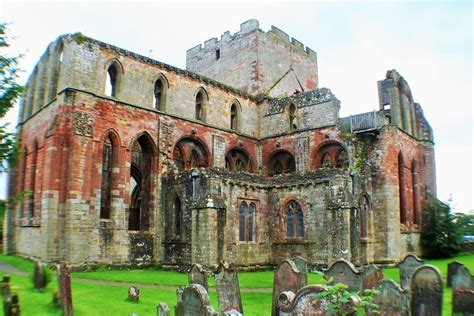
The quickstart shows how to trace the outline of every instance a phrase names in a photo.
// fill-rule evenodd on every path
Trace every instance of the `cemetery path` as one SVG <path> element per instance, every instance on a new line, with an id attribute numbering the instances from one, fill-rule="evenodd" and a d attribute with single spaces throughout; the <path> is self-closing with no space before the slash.
<path id="1" fill-rule="evenodd" d="M 73 282 L 93 284 L 101 285 L 122 286 L 135 286 L 141 288 L 159 289 L 168 290 L 176 290 L 179 286 L 171 285 L 161 285 L 151 284 L 137 283 L 125 282 L 106 280 L 88 279 L 80 278 L 71 278 Z M 0 271 L 10 274 L 15 275 L 27 276 L 28 273 L 9 264 L 4 262 L 0 261 Z M 272 293 L 272 288 L 241 288 L 241 292 L 258 293 Z M 216 291 L 215 287 L 210 287 L 209 290 L 213 292 Z"/>
<path id="2" fill-rule="evenodd" d="M 10 274 L 26 276 L 28 273 L 15 267 L 4 262 L 0 261 L 0 271 Z"/>

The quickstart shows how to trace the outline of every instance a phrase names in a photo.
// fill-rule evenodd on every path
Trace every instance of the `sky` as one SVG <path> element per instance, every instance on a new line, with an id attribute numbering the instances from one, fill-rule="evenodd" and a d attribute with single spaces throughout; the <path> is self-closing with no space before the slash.
<path id="1" fill-rule="evenodd" d="M 456 212 L 474 209 L 473 196 L 473 138 L 474 134 L 473 123 L 473 4 L 469 1 L 420 1 L 386 2 L 382 1 L 271 2 L 267 1 L 211 2 L 197 3 L 177 1 L 173 2 L 110 2 L 23 1 L 0 0 L 0 21 L 9 22 L 10 34 L 15 37 L 10 53 L 24 53 L 19 65 L 23 71 L 18 82 L 23 84 L 49 43 L 62 34 L 80 32 L 91 37 L 181 68 L 185 68 L 185 51 L 213 37 L 219 38 L 225 31 L 238 32 L 241 23 L 250 19 L 259 19 L 261 29 L 268 31 L 272 24 L 317 52 L 320 87 L 329 87 L 341 102 L 340 117 L 378 109 L 377 81 L 385 78 L 386 70 L 397 69 L 410 85 L 415 102 L 420 103 L 434 131 L 438 198 L 449 203 Z M 18 109 L 14 108 L 1 122 L 11 122 L 12 127 L 17 124 Z M 0 178 L 0 198 L 4 198 L 6 189 L 5 180 Z"/>

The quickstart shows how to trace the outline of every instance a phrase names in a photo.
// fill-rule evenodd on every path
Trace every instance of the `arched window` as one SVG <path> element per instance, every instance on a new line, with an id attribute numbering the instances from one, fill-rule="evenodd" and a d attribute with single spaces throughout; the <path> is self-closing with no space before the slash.
<path id="1" fill-rule="evenodd" d="M 419 208 L 419 200 L 418 202 L 419 197 L 417 185 L 417 168 L 415 160 L 413 160 L 412 163 L 412 184 L 413 200 L 414 206 L 413 204 L 414 216 L 414 223 L 418 225 L 422 224 L 421 223 L 421 216 Z"/>
<path id="2" fill-rule="evenodd" d="M 161 111 L 162 110 L 163 102 L 163 95 L 164 97 L 163 85 L 162 81 L 159 79 L 155 82 L 154 93 L 154 108 Z"/>
<path id="3" fill-rule="evenodd" d="M 347 168 L 348 166 L 348 155 L 346 151 L 344 150 L 343 150 L 338 154 L 337 158 L 336 167 L 339 168 Z"/>
<path id="4" fill-rule="evenodd" d="M 200 90 L 200 92 L 198 92 L 196 96 L 195 113 L 195 119 L 198 120 L 203 120 L 203 109 L 204 101 L 203 94 Z"/>
<path id="5" fill-rule="evenodd" d="M 231 107 L 231 114 L 230 125 L 232 130 L 237 130 L 238 128 L 238 117 L 237 106 L 234 102 Z"/>
<path id="6" fill-rule="evenodd" d="M 176 166 L 179 171 L 184 170 L 188 170 L 192 168 L 207 167 L 208 165 L 208 152 L 204 144 L 202 143 L 194 137 L 187 137 L 180 140 L 175 146 L 173 153 L 173 159 Z"/>
<path id="7" fill-rule="evenodd" d="M 295 166 L 295 161 L 293 157 L 289 152 L 283 151 L 278 151 L 271 155 L 268 161 L 268 172 L 270 176 L 282 174 L 294 173 L 296 169 Z"/>
<path id="8" fill-rule="evenodd" d="M 293 103 L 291 104 L 290 104 L 288 112 L 289 118 L 289 129 L 290 131 L 294 131 L 297 129 L 296 120 L 296 107 Z"/>
<path id="9" fill-rule="evenodd" d="M 242 201 L 239 207 L 239 241 L 243 242 L 246 241 L 254 241 L 254 232 L 253 234 L 254 226 L 254 218 L 256 209 L 256 205 L 252 202 L 248 204 L 244 201 Z"/>
<path id="10" fill-rule="evenodd" d="M 250 158 L 247 153 L 239 148 L 234 148 L 227 153 L 225 158 L 226 160 L 226 169 L 230 171 L 239 172 L 243 171 L 246 172 L 252 172 L 252 164 Z"/>
<path id="11" fill-rule="evenodd" d="M 30 182 L 29 189 L 31 192 L 29 196 L 28 203 L 28 217 L 32 218 L 35 217 L 35 205 L 36 183 L 36 173 L 37 169 L 38 149 L 38 144 L 35 140 L 33 149 L 31 153 L 29 165 L 30 165 L 30 169 L 29 180 Z"/>
<path id="12" fill-rule="evenodd" d="M 327 141 L 319 146 L 316 152 L 315 157 L 315 168 L 331 168 L 335 167 L 340 168 L 347 168 L 349 164 L 349 161 L 347 152 L 344 148 L 341 143 L 334 141 Z"/>
<path id="13" fill-rule="evenodd" d="M 182 236 L 183 218 L 181 204 L 180 200 L 177 196 L 174 201 L 174 209 L 175 229 L 175 235 L 178 239 Z"/>
<path id="14" fill-rule="evenodd" d="M 304 237 L 304 217 L 302 209 L 299 203 L 293 200 L 287 204 L 285 213 L 286 217 L 286 224 L 287 230 L 286 234 L 287 238 L 300 238 Z"/>
<path id="15" fill-rule="evenodd" d="M 369 203 L 368 198 L 364 195 L 361 200 L 360 203 L 359 210 L 360 232 L 360 236 L 363 238 L 367 237 L 368 229 L 367 224 L 368 226 L 368 221 Z"/>
<path id="16" fill-rule="evenodd" d="M 100 218 L 104 218 L 106 219 L 110 218 L 111 204 L 111 186 L 112 176 L 113 154 L 113 145 L 112 140 L 110 134 L 105 140 L 103 145 L 102 160 L 101 190 L 100 213 Z"/>
<path id="17" fill-rule="evenodd" d="M 399 197 L 400 219 L 400 223 L 402 224 L 406 224 L 407 222 L 406 206 L 405 187 L 404 163 L 403 156 L 401 151 L 398 156 L 398 162 L 399 184 Z"/>
<path id="18" fill-rule="evenodd" d="M 108 72 L 107 78 L 106 81 L 106 87 L 105 92 L 107 96 L 115 97 L 117 96 L 118 88 L 118 82 L 119 70 L 116 64 L 112 63 L 108 68 L 107 72 Z"/>

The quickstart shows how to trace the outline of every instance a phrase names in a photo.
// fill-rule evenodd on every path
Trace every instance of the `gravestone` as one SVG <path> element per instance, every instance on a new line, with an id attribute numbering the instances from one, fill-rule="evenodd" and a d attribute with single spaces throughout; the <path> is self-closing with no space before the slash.
<path id="1" fill-rule="evenodd" d="M 302 288 L 297 292 L 287 291 L 280 293 L 278 300 L 278 315 L 281 316 L 306 315 L 328 315 L 327 310 L 327 306 L 329 302 L 327 299 L 323 299 L 315 298 L 318 294 L 329 289 L 325 286 L 315 285 L 310 285 Z M 349 305 L 358 304 L 361 299 L 357 296 L 353 296 L 347 304 Z"/>
<path id="2" fill-rule="evenodd" d="M 188 284 L 199 284 L 203 286 L 206 290 L 208 290 L 208 286 L 207 275 L 205 271 L 200 264 L 193 264 L 191 268 L 188 273 Z"/>
<path id="3" fill-rule="evenodd" d="M 40 260 L 35 262 L 33 279 L 34 281 L 34 288 L 41 290 L 45 288 L 47 284 L 47 276 L 45 275 L 45 271 L 43 265 Z"/>
<path id="4" fill-rule="evenodd" d="M 472 275 L 471 275 L 469 270 L 466 266 L 462 265 L 458 267 L 458 268 L 452 279 L 452 286 L 453 290 L 462 288 L 465 289 L 473 289 L 472 279 L 473 279 Z"/>
<path id="5" fill-rule="evenodd" d="M 140 291 L 139 288 L 138 288 L 134 286 L 130 286 L 128 289 L 128 300 L 131 301 L 138 302 L 139 300 L 139 295 Z"/>
<path id="6" fill-rule="evenodd" d="M 10 276 L 8 275 L 3 275 L 2 282 L 1 281 L 0 286 L 1 294 L 4 296 L 9 296 L 10 294 Z"/>
<path id="7" fill-rule="evenodd" d="M 361 272 L 356 269 L 352 263 L 343 259 L 340 259 L 334 263 L 329 269 L 325 271 L 324 278 L 326 280 L 333 278 L 331 285 L 342 283 L 348 286 L 348 290 L 353 292 L 357 291 L 361 291 L 363 286 L 363 279 L 361 275 Z"/>
<path id="8" fill-rule="evenodd" d="M 373 289 L 383 278 L 383 270 L 378 268 L 375 265 L 371 264 L 363 268 L 361 275 L 362 279 L 362 287 L 361 291 L 365 289 Z"/>
<path id="9" fill-rule="evenodd" d="M 216 283 L 216 288 L 218 299 L 219 309 L 222 314 L 226 311 L 235 310 L 241 313 L 243 313 L 242 303 L 240 293 L 240 289 L 237 274 L 233 265 L 230 265 L 226 262 L 221 262 L 217 268 L 215 273 Z"/>
<path id="10" fill-rule="evenodd" d="M 281 292 L 287 291 L 291 291 L 295 293 L 303 287 L 307 285 L 306 262 L 299 261 L 297 260 L 299 266 L 304 269 L 303 271 L 299 270 L 297 264 L 293 260 L 287 259 L 280 263 L 276 268 L 274 272 L 273 292 L 272 297 L 272 316 L 278 315 L 278 298 Z"/>
<path id="11" fill-rule="evenodd" d="M 307 260 L 300 256 L 296 256 L 291 258 L 291 261 L 293 261 L 298 270 L 302 273 L 307 273 Z"/>
<path id="12" fill-rule="evenodd" d="M 239 312 L 235 310 L 229 310 L 231 311 L 226 311 L 222 314 L 225 316 L 242 316 L 244 315 Z"/>
<path id="13" fill-rule="evenodd" d="M 59 307 L 61 306 L 60 299 L 59 291 L 55 290 L 54 292 L 53 290 L 52 297 L 52 305 L 55 307 Z"/>
<path id="14" fill-rule="evenodd" d="M 70 272 L 68 267 L 66 263 L 62 263 L 57 266 L 57 273 L 58 283 L 59 289 L 60 303 L 63 313 L 63 315 L 68 316 L 73 316 L 73 311 L 72 294 L 71 287 Z"/>
<path id="15" fill-rule="evenodd" d="M 442 313 L 442 308 L 443 290 L 442 277 L 440 272 L 436 267 L 429 265 L 424 265 L 417 268 L 413 274 L 410 285 L 410 290 L 412 294 L 411 307 L 411 312 L 413 316 L 440 316 Z"/>
<path id="16" fill-rule="evenodd" d="M 18 295 L 16 293 L 12 293 L 11 295 L 4 296 L 3 300 L 3 304 L 4 316 L 20 316 L 20 312 L 19 299 Z"/>
<path id="17" fill-rule="evenodd" d="M 409 254 L 399 263 L 400 283 L 402 288 L 407 289 L 410 285 L 410 280 L 414 272 L 418 267 L 423 265 L 423 260 L 420 259 L 414 255 L 410 254 Z"/>
<path id="18" fill-rule="evenodd" d="M 157 316 L 170 316 L 170 310 L 167 304 L 165 303 L 160 303 L 157 307 Z"/>
<path id="19" fill-rule="evenodd" d="M 184 288 L 185 289 L 179 288 L 177 291 L 177 304 L 175 307 L 175 316 L 217 316 L 219 315 L 210 304 L 209 296 L 206 290 L 202 285 L 198 284 L 191 284 Z"/>
<path id="20" fill-rule="evenodd" d="M 462 264 L 456 261 L 455 261 L 448 264 L 447 279 L 447 287 L 452 287 L 452 280 L 458 269 Z"/>
<path id="21" fill-rule="evenodd" d="M 465 316 L 474 316 L 474 290 L 470 289 L 464 289 L 461 288 L 457 289 L 453 289 L 452 308 L 452 313 L 459 313 Z"/>
<path id="22" fill-rule="evenodd" d="M 392 280 L 388 279 L 383 279 L 377 284 L 375 288 L 378 292 L 374 299 L 374 302 L 379 305 L 380 315 L 399 315 L 401 316 L 410 315 L 410 301 L 409 294 L 407 290 L 401 288 L 399 284 Z"/>

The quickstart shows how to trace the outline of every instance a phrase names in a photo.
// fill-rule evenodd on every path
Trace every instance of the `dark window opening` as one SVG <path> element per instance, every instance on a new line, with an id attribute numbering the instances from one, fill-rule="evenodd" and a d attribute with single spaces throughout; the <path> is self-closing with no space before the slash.
<path id="1" fill-rule="evenodd" d="M 254 241 L 254 218 L 256 209 L 256 205 L 253 203 L 248 204 L 245 202 L 241 202 L 239 209 L 239 241 L 243 242 L 246 241 Z"/>
<path id="2" fill-rule="evenodd" d="M 296 108 L 294 104 L 291 104 L 289 108 L 289 127 L 290 131 L 294 131 L 297 129 L 296 120 Z"/>
<path id="3" fill-rule="evenodd" d="M 201 142 L 194 138 L 184 138 L 177 143 L 173 151 L 173 160 L 178 171 L 188 170 L 192 168 L 199 168 L 208 166 L 208 156 L 207 151 L 205 147 Z"/>
<path id="4" fill-rule="evenodd" d="M 283 174 L 294 173 L 296 170 L 295 160 L 291 154 L 287 152 L 283 151 L 279 151 L 271 156 L 269 160 L 268 168 L 268 172 L 270 176 Z"/>
<path id="5" fill-rule="evenodd" d="M 400 219 L 400 223 L 402 224 L 406 224 L 407 222 L 406 209 L 405 186 L 404 165 L 403 157 L 401 152 L 400 152 L 398 157 L 398 161 L 399 185 L 399 199 Z"/>
<path id="6" fill-rule="evenodd" d="M 154 108 L 157 110 L 162 110 L 163 100 L 163 84 L 161 80 L 157 80 L 155 84 L 154 91 L 154 103 L 155 101 Z"/>
<path id="7" fill-rule="evenodd" d="M 175 228 L 175 235 L 178 239 L 180 238 L 182 234 L 183 220 L 183 216 L 182 212 L 180 199 L 177 196 L 174 201 L 174 208 Z"/>
<path id="8" fill-rule="evenodd" d="M 366 196 L 364 196 L 361 201 L 359 211 L 360 209 L 360 216 L 359 221 L 360 219 L 360 234 L 362 238 L 368 237 L 367 236 L 368 230 L 367 226 L 368 220 L 369 202 Z"/>
<path id="9" fill-rule="evenodd" d="M 215 52 L 215 59 L 218 60 L 220 59 L 220 49 L 216 49 Z"/>
<path id="10" fill-rule="evenodd" d="M 31 191 L 29 195 L 28 204 L 28 217 L 33 218 L 35 215 L 35 205 L 36 183 L 36 173 L 37 169 L 38 149 L 38 145 L 35 141 L 34 148 L 31 154 L 30 171 L 30 186 L 29 190 Z"/>
<path id="11" fill-rule="evenodd" d="M 104 142 L 103 148 L 102 163 L 101 188 L 100 218 L 104 218 L 109 219 L 111 211 L 111 190 L 112 172 L 113 148 L 112 141 L 109 135 Z"/>
<path id="12" fill-rule="evenodd" d="M 304 237 L 304 215 L 301 207 L 299 203 L 293 200 L 287 204 L 286 211 L 286 224 L 287 232 L 286 234 L 287 238 L 300 238 Z"/>
<path id="13" fill-rule="evenodd" d="M 196 97 L 196 102 L 195 115 L 195 119 L 198 120 L 203 120 L 203 97 L 202 92 L 199 92 Z"/>
<path id="14" fill-rule="evenodd" d="M 252 172 L 252 165 L 249 157 L 245 151 L 235 148 L 228 152 L 225 159 L 226 159 L 226 169 L 230 171 L 237 172 Z"/>
<path id="15" fill-rule="evenodd" d="M 238 126 L 237 120 L 238 120 L 237 106 L 234 104 L 232 104 L 231 109 L 231 129 L 233 130 L 237 130 Z"/>

